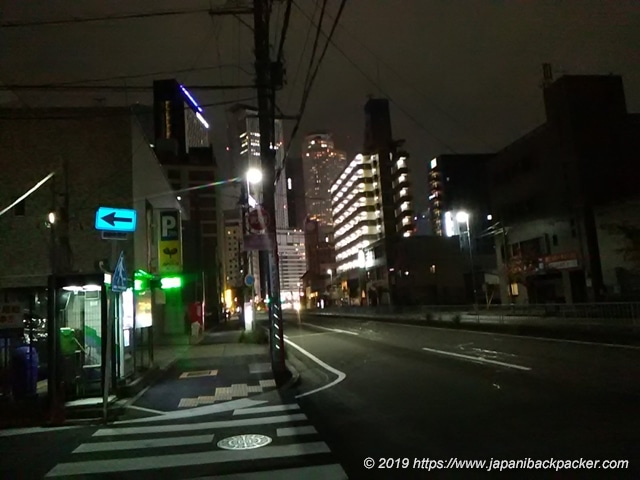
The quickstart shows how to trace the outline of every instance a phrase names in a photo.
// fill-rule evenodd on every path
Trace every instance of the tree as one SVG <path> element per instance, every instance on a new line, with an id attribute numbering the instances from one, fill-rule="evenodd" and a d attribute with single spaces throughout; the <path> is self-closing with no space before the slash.
<path id="1" fill-rule="evenodd" d="M 626 222 L 622 222 L 624 223 L 603 225 L 603 229 L 614 235 L 622 236 L 623 238 L 624 245 L 616 249 L 616 252 L 620 253 L 625 260 L 629 262 L 629 269 L 637 273 L 640 272 L 640 226 Z"/>

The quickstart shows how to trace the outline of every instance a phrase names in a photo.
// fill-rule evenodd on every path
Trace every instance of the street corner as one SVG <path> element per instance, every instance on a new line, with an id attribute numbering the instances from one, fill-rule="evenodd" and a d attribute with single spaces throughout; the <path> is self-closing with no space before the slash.
<path id="1" fill-rule="evenodd" d="M 275 390 L 277 386 L 272 374 L 270 363 L 259 358 L 247 359 L 215 358 L 217 359 L 191 359 L 178 361 L 167 371 L 159 381 L 150 387 L 137 399 L 132 403 L 132 407 L 160 413 L 209 405 L 254 396 Z"/>

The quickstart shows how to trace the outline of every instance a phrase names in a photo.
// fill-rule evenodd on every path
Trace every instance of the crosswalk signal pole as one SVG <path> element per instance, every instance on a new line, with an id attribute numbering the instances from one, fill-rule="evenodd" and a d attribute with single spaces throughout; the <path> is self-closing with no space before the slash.
<path id="1" fill-rule="evenodd" d="M 285 350 L 279 282 L 278 259 L 276 236 L 275 213 L 276 154 L 275 145 L 271 144 L 274 137 L 273 97 L 274 83 L 271 75 L 272 67 L 270 56 L 269 33 L 269 0 L 254 0 L 254 30 L 255 62 L 258 100 L 258 111 L 260 138 L 260 152 L 263 177 L 263 206 L 270 218 L 266 229 L 270 240 L 270 249 L 268 253 L 268 272 L 269 318 L 270 350 L 272 367 L 276 383 L 280 385 L 286 381 L 290 375 L 285 363 Z M 266 262 L 261 262 L 261 269 Z M 265 258 L 262 251 L 260 257 Z"/>

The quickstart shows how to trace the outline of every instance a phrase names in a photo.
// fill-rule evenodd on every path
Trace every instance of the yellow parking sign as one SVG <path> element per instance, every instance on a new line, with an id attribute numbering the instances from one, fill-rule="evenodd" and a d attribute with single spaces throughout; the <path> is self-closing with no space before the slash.
<path id="1" fill-rule="evenodd" d="M 182 271 L 182 248 L 181 235 L 180 212 L 177 210 L 163 210 L 159 212 L 159 236 L 158 247 L 159 273 L 176 273 Z"/>

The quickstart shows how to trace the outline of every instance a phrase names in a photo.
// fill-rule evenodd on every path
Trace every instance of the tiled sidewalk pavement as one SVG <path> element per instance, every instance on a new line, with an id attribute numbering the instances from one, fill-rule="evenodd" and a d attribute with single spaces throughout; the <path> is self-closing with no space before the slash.
<path id="1" fill-rule="evenodd" d="M 244 343 L 238 343 L 239 331 L 229 332 L 210 333 L 206 335 L 204 341 L 196 345 L 176 345 L 157 347 L 154 360 L 157 366 L 164 371 L 162 378 L 135 402 L 137 406 L 165 411 L 171 409 L 191 408 L 250 396 L 268 391 L 277 387 L 272 377 L 267 345 Z"/>

